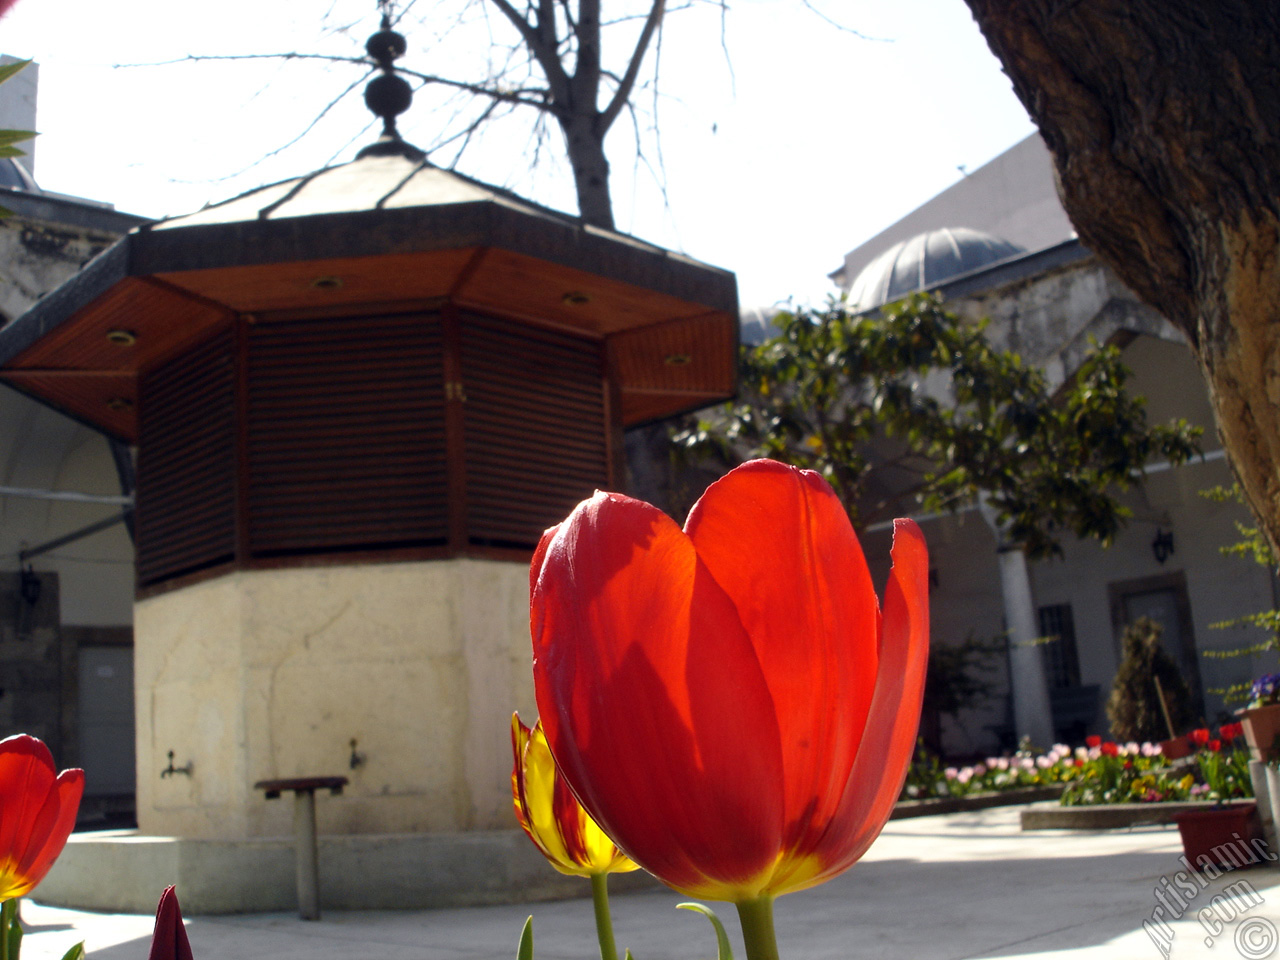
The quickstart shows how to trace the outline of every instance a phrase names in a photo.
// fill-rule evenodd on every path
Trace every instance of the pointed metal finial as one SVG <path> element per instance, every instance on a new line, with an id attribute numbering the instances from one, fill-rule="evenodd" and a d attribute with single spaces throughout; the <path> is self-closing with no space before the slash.
<path id="1" fill-rule="evenodd" d="M 383 120 L 383 130 L 377 142 L 361 150 L 356 157 L 399 155 L 418 160 L 425 158 L 425 153 L 402 139 L 396 127 L 395 118 L 407 110 L 412 100 L 412 90 L 409 84 L 395 72 L 394 61 L 406 52 L 407 44 L 403 35 L 391 29 L 390 0 L 377 0 L 382 14 L 380 30 L 372 35 L 366 43 L 366 52 L 383 72 L 369 82 L 364 95 L 367 107 Z"/>

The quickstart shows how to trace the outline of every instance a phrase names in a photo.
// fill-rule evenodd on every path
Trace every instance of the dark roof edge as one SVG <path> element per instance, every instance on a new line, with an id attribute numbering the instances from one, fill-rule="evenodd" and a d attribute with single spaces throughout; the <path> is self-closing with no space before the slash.
<path id="1" fill-rule="evenodd" d="M 236 266 L 245 261 L 263 264 L 304 260 L 426 252 L 457 247 L 495 247 L 581 270 L 718 309 L 738 312 L 736 280 L 732 272 L 615 232 L 597 230 L 572 221 L 487 199 L 447 205 L 403 207 L 317 214 L 300 217 L 197 225 L 161 231 L 141 231 L 133 236 L 131 274 L 144 275 Z M 538 238 L 532 240 L 521 227 L 534 221 L 540 225 Z"/>
<path id="2" fill-rule="evenodd" d="M 61 197 L 32 193 L 11 188 L 0 187 L 0 204 L 17 215 L 54 223 L 119 234 L 123 234 L 134 228 L 151 222 L 150 218 L 125 213 L 95 204 L 79 202 Z"/>

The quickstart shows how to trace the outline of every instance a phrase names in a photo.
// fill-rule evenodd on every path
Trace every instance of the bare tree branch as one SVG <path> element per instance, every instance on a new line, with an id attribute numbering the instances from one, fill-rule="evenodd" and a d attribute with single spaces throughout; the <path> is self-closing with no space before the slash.
<path id="1" fill-rule="evenodd" d="M 342 63 L 369 65 L 370 61 L 365 57 L 343 56 L 294 52 L 283 53 L 212 55 L 192 55 L 161 61 L 137 63 L 113 64 L 112 69 L 164 66 L 193 62 L 220 61 L 273 60 L 315 60 Z"/>
<path id="2" fill-rule="evenodd" d="M 819 10 L 812 0 L 802 0 L 803 6 L 831 26 L 841 31 L 854 35 L 861 39 L 879 42 L 893 42 L 889 39 L 871 37 L 835 20 L 823 11 Z"/>
<path id="3" fill-rule="evenodd" d="M 559 57 L 557 41 L 554 35 L 554 13 L 547 24 L 539 24 L 542 30 L 536 29 L 506 0 L 488 0 L 505 16 L 520 33 L 525 43 L 543 70 L 557 100 L 567 100 L 569 95 L 569 81 Z M 547 28 L 552 31 L 550 36 L 544 35 Z"/>
<path id="4" fill-rule="evenodd" d="M 665 0 L 653 0 L 653 4 L 625 73 L 612 100 L 601 116 L 601 134 L 607 131 L 630 96 L 646 51 L 655 32 L 662 21 L 665 9 Z"/>
<path id="5" fill-rule="evenodd" d="M 430 74 L 426 74 L 411 70 L 398 68 L 397 73 L 420 80 L 424 85 L 437 84 L 487 98 L 491 100 L 532 107 L 537 110 L 555 113 L 555 109 L 550 100 L 550 92 L 544 88 L 533 87 L 504 90 Z M 537 94 L 536 98 L 525 97 L 524 94 Z"/>

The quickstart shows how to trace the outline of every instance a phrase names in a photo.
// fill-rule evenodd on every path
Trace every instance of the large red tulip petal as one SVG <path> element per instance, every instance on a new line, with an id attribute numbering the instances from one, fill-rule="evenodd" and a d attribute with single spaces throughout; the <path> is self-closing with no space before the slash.
<path id="1" fill-rule="evenodd" d="M 175 888 L 171 885 L 165 889 L 159 901 L 151 946 L 148 960 L 194 960 L 183 922 Z"/>
<path id="2" fill-rule="evenodd" d="M 772 700 L 751 643 L 731 602 L 700 562 L 688 537 L 666 516 L 648 504 L 618 495 L 601 493 L 579 505 L 544 546 L 531 602 L 535 688 L 543 726 L 560 770 L 587 811 L 631 858 L 671 885 L 691 894 L 729 899 L 756 894 L 771 872 L 780 843 L 783 819 L 782 763 Z"/>
<path id="3" fill-rule="evenodd" d="M 42 741 L 27 735 L 16 735 L 0 741 L 0 859 L 0 899 L 24 895 L 40 881 L 61 851 L 74 824 L 83 787 L 83 771 L 69 770 L 57 777 L 52 756 Z"/>
<path id="4" fill-rule="evenodd" d="M 899 519 L 894 522 L 893 567 L 886 589 L 882 624 L 880 668 L 867 728 L 845 792 L 840 812 L 816 851 L 823 866 L 814 872 L 801 863 L 791 877 L 780 877 L 783 886 L 774 893 L 806 888 L 834 877 L 859 860 L 879 834 L 897 801 L 915 745 L 927 667 L 929 630 L 928 599 L 928 557 L 923 535 L 914 521 Z"/>
<path id="5" fill-rule="evenodd" d="M 820 475 L 768 460 L 756 460 L 740 466 L 709 487 L 690 514 L 686 527 L 702 561 L 733 601 L 760 660 L 775 703 L 782 740 L 788 829 L 783 849 L 809 848 L 836 813 L 863 734 L 874 691 L 878 657 L 879 607 L 863 553 L 841 502 Z"/>
<path id="6" fill-rule="evenodd" d="M 67 769 L 60 774 L 32 824 L 25 848 L 17 857 L 21 872 L 33 888 L 41 881 L 61 853 L 74 827 L 84 787 L 84 775 L 81 769 Z"/>
<path id="7" fill-rule="evenodd" d="M 530 598 L 534 595 L 537 585 L 537 581 L 540 575 L 545 559 L 546 552 L 560 527 L 558 524 L 545 530 L 535 550 L 530 567 Z"/>
<path id="8" fill-rule="evenodd" d="M 12 856 L 17 846 L 25 845 L 25 840 L 56 779 L 56 770 L 52 756 L 45 744 L 31 736 L 20 734 L 0 741 L 0 855 Z"/>

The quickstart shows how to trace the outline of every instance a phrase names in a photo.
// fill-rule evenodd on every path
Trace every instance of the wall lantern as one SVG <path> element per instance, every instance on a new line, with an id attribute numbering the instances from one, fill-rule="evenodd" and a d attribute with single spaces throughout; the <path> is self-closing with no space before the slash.
<path id="1" fill-rule="evenodd" d="M 1154 556 L 1158 563 L 1164 564 L 1171 555 L 1175 553 L 1173 531 L 1165 531 L 1158 528 L 1151 545 Z"/>

